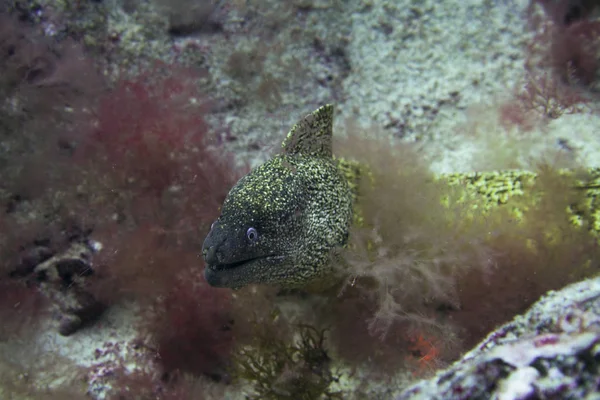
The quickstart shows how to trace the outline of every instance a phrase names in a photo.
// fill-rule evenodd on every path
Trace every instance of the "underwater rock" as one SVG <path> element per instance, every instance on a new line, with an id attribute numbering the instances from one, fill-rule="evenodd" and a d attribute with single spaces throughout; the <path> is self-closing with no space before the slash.
<path id="1" fill-rule="evenodd" d="M 222 24 L 215 15 L 216 15 L 223 2 L 219 1 L 199 2 L 181 2 L 181 4 L 174 4 L 171 2 L 162 0 L 158 2 L 162 11 L 165 12 L 168 18 L 168 33 L 175 36 L 183 36 L 201 33 L 215 33 L 223 30 Z"/>
<path id="2" fill-rule="evenodd" d="M 39 282 L 40 290 L 53 302 L 59 313 L 59 333 L 66 336 L 74 333 L 84 325 L 97 319 L 104 310 L 104 306 L 95 299 L 93 295 L 86 291 L 83 286 L 85 277 L 93 273 L 90 260 L 93 254 L 97 249 L 92 243 L 83 242 L 75 242 L 64 252 L 56 255 L 36 266 L 34 270 L 35 280 Z"/>
<path id="3" fill-rule="evenodd" d="M 38 245 L 25 249 L 20 257 L 20 260 L 10 273 L 10 276 L 14 278 L 27 276 L 33 272 L 36 266 L 52 257 L 54 253 L 49 247 L 42 245 Z"/>
<path id="4" fill-rule="evenodd" d="M 403 391 L 395 400 L 422 399 L 461 399 L 484 398 L 513 399 L 540 398 L 598 398 L 598 384 L 600 380 L 600 276 L 567 286 L 559 291 L 551 291 L 535 304 L 524 314 L 516 317 L 510 322 L 498 328 L 478 345 L 450 367 L 437 373 L 433 378 L 421 381 Z"/>

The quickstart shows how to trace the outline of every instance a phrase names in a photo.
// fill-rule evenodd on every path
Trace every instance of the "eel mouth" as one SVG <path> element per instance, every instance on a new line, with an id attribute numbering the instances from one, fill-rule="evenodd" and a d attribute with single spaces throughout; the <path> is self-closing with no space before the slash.
<path id="1" fill-rule="evenodd" d="M 273 254 L 271 255 L 261 256 L 243 260 L 238 262 L 222 264 L 208 264 L 205 266 L 213 271 L 218 271 L 231 270 L 239 268 L 256 261 L 261 260 L 274 261 L 283 259 L 284 256 L 277 255 Z"/>
<path id="2" fill-rule="evenodd" d="M 282 255 L 269 255 L 243 260 L 238 262 L 223 264 L 207 264 L 204 272 L 204 276 L 207 282 L 211 286 L 216 287 L 237 289 L 251 283 L 260 283 L 256 276 L 253 276 L 253 265 L 262 260 L 263 262 L 275 264 L 279 261 L 284 260 L 286 257 Z"/>
<path id="3" fill-rule="evenodd" d="M 226 264 L 207 264 L 207 268 L 208 268 L 215 271 L 219 271 L 235 269 L 253 261 L 260 259 L 261 258 L 251 258 L 253 259 L 249 259 L 238 262 Z"/>

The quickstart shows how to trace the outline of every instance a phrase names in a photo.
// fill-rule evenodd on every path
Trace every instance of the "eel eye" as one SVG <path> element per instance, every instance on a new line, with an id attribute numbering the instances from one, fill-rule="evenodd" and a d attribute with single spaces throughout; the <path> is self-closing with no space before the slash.
<path id="1" fill-rule="evenodd" d="M 258 233 L 255 228 L 251 227 L 247 229 L 246 235 L 247 239 L 251 242 L 253 242 L 257 240 L 258 238 Z"/>

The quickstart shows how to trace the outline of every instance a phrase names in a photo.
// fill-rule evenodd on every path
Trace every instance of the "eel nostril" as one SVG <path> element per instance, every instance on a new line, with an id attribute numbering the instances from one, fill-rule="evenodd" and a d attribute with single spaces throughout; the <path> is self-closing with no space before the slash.
<path id="1" fill-rule="evenodd" d="M 204 249 L 203 253 L 206 263 L 211 264 L 217 264 L 216 250 L 216 246 L 212 246 L 207 249 Z"/>

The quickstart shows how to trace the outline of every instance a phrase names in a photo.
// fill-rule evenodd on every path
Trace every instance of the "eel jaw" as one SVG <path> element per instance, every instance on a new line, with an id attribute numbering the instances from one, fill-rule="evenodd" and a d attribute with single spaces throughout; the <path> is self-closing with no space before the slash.
<path id="1" fill-rule="evenodd" d="M 252 267 L 262 262 L 265 266 L 272 265 L 281 261 L 287 257 L 276 255 L 266 255 L 268 256 L 257 257 L 233 263 L 225 264 L 207 264 L 204 272 L 204 276 L 208 284 L 214 287 L 231 288 L 236 289 L 251 283 L 260 283 L 252 281 Z"/>

